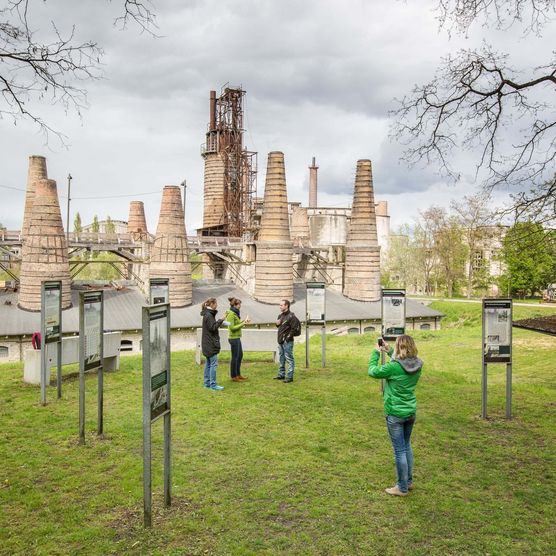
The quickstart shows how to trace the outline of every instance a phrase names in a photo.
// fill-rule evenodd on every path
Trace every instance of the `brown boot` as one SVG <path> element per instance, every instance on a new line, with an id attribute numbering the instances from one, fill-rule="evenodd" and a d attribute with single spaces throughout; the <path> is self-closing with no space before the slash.
<path id="1" fill-rule="evenodd" d="M 399 489 L 398 485 L 393 486 L 395 487 L 387 488 L 386 487 L 385 492 L 390 495 L 397 496 L 406 496 L 409 494 L 406 492 L 404 492 Z"/>
<path id="2" fill-rule="evenodd" d="M 231 380 L 235 382 L 241 382 L 241 381 L 240 377 L 236 376 L 237 377 L 232 377 Z"/>
<path id="3" fill-rule="evenodd" d="M 244 381 L 248 380 L 248 378 L 240 375 L 241 376 L 236 377 L 239 378 L 240 381 Z"/>

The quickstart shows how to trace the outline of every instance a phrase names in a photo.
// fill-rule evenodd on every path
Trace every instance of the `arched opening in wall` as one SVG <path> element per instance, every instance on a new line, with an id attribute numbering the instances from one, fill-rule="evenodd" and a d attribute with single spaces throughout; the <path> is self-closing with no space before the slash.
<path id="1" fill-rule="evenodd" d="M 9 350 L 7 346 L 0 346 L 0 358 L 8 358 L 9 354 Z"/>
<path id="2" fill-rule="evenodd" d="M 120 348 L 120 352 L 129 352 L 133 351 L 133 341 L 129 340 L 121 340 Z"/>
<path id="3" fill-rule="evenodd" d="M 431 328 L 431 327 L 430 323 L 424 323 L 420 325 L 420 329 L 423 330 L 430 330 Z"/>
<path id="4" fill-rule="evenodd" d="M 364 328 L 364 332 L 372 332 L 376 331 L 376 327 L 372 326 L 368 326 Z"/>
<path id="5" fill-rule="evenodd" d="M 353 327 L 351 328 L 349 328 L 347 332 L 349 333 L 347 334 L 359 334 L 359 328 Z"/>

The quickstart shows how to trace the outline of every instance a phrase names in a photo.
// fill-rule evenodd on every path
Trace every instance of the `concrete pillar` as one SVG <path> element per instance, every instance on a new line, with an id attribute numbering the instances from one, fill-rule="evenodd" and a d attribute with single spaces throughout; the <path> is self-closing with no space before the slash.
<path id="1" fill-rule="evenodd" d="M 376 301 L 380 299 L 380 248 L 377 240 L 376 219 L 372 175 L 372 166 L 370 160 L 359 160 L 357 164 L 354 197 L 346 244 L 346 251 L 343 294 L 348 298 L 360 301 Z"/>
<path id="2" fill-rule="evenodd" d="M 291 229 L 291 236 L 295 244 L 300 243 L 304 245 L 308 243 L 310 234 L 309 229 L 309 223 L 307 209 L 306 207 L 302 207 L 298 205 L 294 205 L 292 208 Z"/>
<path id="3" fill-rule="evenodd" d="M 151 278 L 169 278 L 170 300 L 171 307 L 181 307 L 192 304 L 192 287 L 191 266 L 189 257 L 180 186 L 164 186 L 160 213 L 155 240 L 152 246 L 149 274 Z"/>
<path id="4" fill-rule="evenodd" d="M 35 182 L 34 200 L 30 214 L 27 237 L 22 246 L 22 259 L 20 277 L 19 306 L 24 309 L 32 311 L 41 311 L 41 282 L 45 280 L 62 280 L 62 309 L 71 307 L 71 283 L 66 238 L 63 227 L 55 180 L 39 179 Z"/>
<path id="5" fill-rule="evenodd" d="M 282 299 L 292 300 L 293 292 L 292 242 L 290 235 L 284 157 L 282 152 L 271 152 L 268 157 L 263 209 L 260 228 L 256 245 L 255 282 L 254 297 L 261 302 L 279 304 Z"/>
<path id="6" fill-rule="evenodd" d="M 28 174 L 26 190 L 25 202 L 23 220 L 21 234 L 24 240 L 28 235 L 34 198 L 38 180 L 47 179 L 47 169 L 45 157 L 36 155 L 29 156 Z"/>

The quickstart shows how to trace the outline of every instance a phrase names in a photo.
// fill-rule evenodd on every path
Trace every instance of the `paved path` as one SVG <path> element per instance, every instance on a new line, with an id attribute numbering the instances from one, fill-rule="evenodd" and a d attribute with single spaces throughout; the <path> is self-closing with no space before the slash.
<path id="1" fill-rule="evenodd" d="M 444 298 L 422 297 L 417 297 L 409 296 L 407 297 L 419 301 L 436 301 L 451 302 L 474 303 L 482 303 L 482 299 L 466 299 Z M 529 303 L 519 302 L 514 301 L 513 305 L 515 306 L 536 307 L 556 309 L 556 303 Z"/>

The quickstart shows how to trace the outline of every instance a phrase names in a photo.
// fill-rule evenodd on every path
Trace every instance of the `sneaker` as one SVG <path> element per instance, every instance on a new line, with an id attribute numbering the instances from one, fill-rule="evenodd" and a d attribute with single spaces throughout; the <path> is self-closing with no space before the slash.
<path id="1" fill-rule="evenodd" d="M 203 388 L 207 389 L 211 389 L 211 387 L 207 385 L 203 385 Z"/>
<path id="2" fill-rule="evenodd" d="M 244 381 L 248 380 L 248 378 L 240 375 L 237 377 L 240 381 Z"/>
<path id="3" fill-rule="evenodd" d="M 395 487 L 387 488 L 386 487 L 385 492 L 390 495 L 397 496 L 407 496 L 408 494 L 407 492 L 403 492 L 399 489 L 398 485 L 393 486 Z"/>
<path id="4" fill-rule="evenodd" d="M 219 385 L 215 385 L 209 388 L 212 390 L 219 391 L 224 389 L 224 387 Z"/>
<path id="5" fill-rule="evenodd" d="M 283 382 L 285 383 L 289 383 L 293 382 L 293 378 L 288 378 L 290 377 L 286 378 L 285 378 Z"/>
<path id="6" fill-rule="evenodd" d="M 281 375 L 278 375 L 272 378 L 275 380 L 284 380 L 285 376 Z"/>

